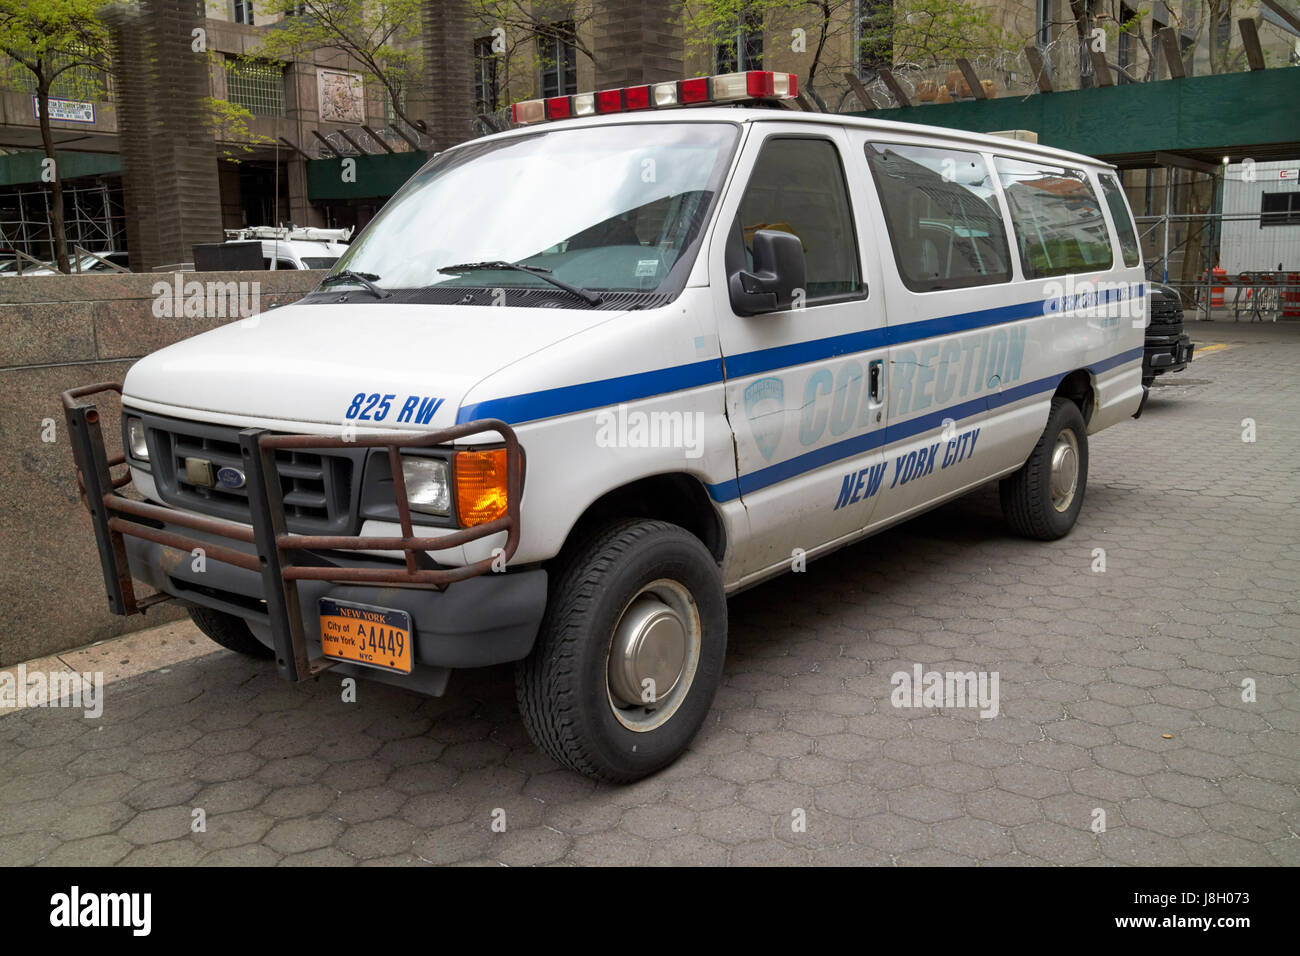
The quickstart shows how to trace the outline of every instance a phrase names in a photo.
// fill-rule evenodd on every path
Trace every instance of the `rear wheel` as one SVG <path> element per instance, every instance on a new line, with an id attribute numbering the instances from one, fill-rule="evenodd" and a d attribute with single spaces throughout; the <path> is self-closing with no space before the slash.
<path id="1" fill-rule="evenodd" d="M 1000 482 L 1000 496 L 1005 519 L 1012 530 L 1022 536 L 1044 540 L 1055 540 L 1067 534 L 1074 526 L 1081 508 L 1087 482 L 1088 454 L 1086 426 L 1079 408 L 1069 398 L 1055 397 L 1052 402 L 1048 422 L 1040 439 L 1022 468 Z"/>
<path id="2" fill-rule="evenodd" d="M 709 711 L 720 679 L 726 644 L 726 603 L 717 563 L 701 542 L 682 528 L 662 521 L 634 520 L 607 525 L 573 550 L 557 567 L 537 645 L 516 670 L 517 699 L 525 725 L 537 746 L 558 762 L 585 775 L 612 782 L 631 782 L 668 765 L 686 749 Z"/>
<path id="3" fill-rule="evenodd" d="M 248 657 L 260 659 L 270 659 L 274 657 L 274 651 L 263 644 L 254 636 L 243 619 L 227 613 L 204 607 L 190 606 L 188 610 L 192 620 L 204 634 L 216 643 L 225 648 Z"/>

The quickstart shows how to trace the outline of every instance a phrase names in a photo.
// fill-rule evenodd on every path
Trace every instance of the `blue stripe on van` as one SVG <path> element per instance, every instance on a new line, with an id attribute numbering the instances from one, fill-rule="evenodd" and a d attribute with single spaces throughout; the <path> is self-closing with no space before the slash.
<path id="1" fill-rule="evenodd" d="M 457 424 L 484 418 L 495 418 L 513 424 L 593 409 L 724 381 L 721 357 L 691 364 L 660 369 L 586 383 L 489 400 L 462 407 L 458 412 Z"/>
<path id="2" fill-rule="evenodd" d="M 1067 372 L 1053 375 L 961 403 L 869 433 L 853 437 L 809 452 L 724 482 L 707 486 L 710 496 L 716 501 L 723 503 L 837 461 L 855 457 L 879 447 L 891 445 L 924 432 L 939 428 L 946 419 L 961 420 L 985 410 L 1005 406 L 1031 396 L 1055 390 Z M 1143 356 L 1144 348 L 1138 347 L 1086 366 L 1089 371 L 1096 374 L 1139 359 Z"/>
<path id="3" fill-rule="evenodd" d="M 744 377 L 887 346 L 903 344 L 936 336 L 971 330 L 1044 315 L 1044 301 L 1031 302 L 970 312 L 777 347 L 726 357 L 726 367 L 729 377 Z"/>
<path id="4" fill-rule="evenodd" d="M 511 425 L 633 401 L 681 390 L 720 383 L 727 377 L 740 378 L 845 355 L 1051 314 L 1043 306 L 1056 300 L 1044 300 L 958 314 L 749 352 L 726 357 L 725 374 L 721 358 L 551 389 L 487 400 L 460 407 L 457 424 L 484 418 L 498 418 Z M 1099 305 L 1123 300 L 1121 290 L 1113 288 L 1097 295 Z M 1146 292 L 1144 283 L 1129 298 L 1139 298 Z"/>

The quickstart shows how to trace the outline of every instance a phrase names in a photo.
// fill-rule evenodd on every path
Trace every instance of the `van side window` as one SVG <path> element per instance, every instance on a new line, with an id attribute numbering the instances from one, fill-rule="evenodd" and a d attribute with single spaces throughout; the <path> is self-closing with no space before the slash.
<path id="1" fill-rule="evenodd" d="M 1103 194 L 1109 208 L 1117 233 L 1125 266 L 1137 266 L 1140 262 L 1140 248 L 1132 218 L 1121 187 L 1115 176 L 1111 174 L 1103 174 L 1099 177 Z"/>
<path id="2" fill-rule="evenodd" d="M 738 212 L 739 225 L 751 266 L 753 236 L 760 228 L 789 232 L 802 240 L 806 262 L 807 301 L 856 293 L 861 290 L 859 259 L 845 178 L 836 147 L 828 140 L 810 138 L 772 138 L 766 142 L 752 172 Z"/>
<path id="3" fill-rule="evenodd" d="M 971 287 L 1011 280 L 1009 248 L 994 185 L 986 163 L 978 153 L 898 144 L 866 144 L 866 154 L 882 204 L 900 276 L 907 288 L 915 292 Z"/>
<path id="4" fill-rule="evenodd" d="M 1075 272 L 1092 272 L 1110 268 L 1113 261 L 1111 242 L 1098 201 L 1083 170 L 1034 162 L 996 157 L 996 169 L 1007 198 L 1026 278 L 1039 278 Z"/>

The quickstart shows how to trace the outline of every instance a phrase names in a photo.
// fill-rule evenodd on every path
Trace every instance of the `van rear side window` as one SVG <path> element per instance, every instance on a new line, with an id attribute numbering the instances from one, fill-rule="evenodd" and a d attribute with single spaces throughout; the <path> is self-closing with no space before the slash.
<path id="1" fill-rule="evenodd" d="M 995 187 L 985 162 L 978 153 L 896 144 L 866 144 L 867 157 L 882 203 L 900 275 L 909 290 L 923 292 L 970 287 L 1009 281 L 1011 277 L 1009 249 Z"/>
<path id="2" fill-rule="evenodd" d="M 1099 176 L 1103 194 L 1110 211 L 1120 243 L 1121 252 L 1125 266 L 1137 266 L 1140 262 L 1140 252 L 1139 243 L 1131 215 L 1120 185 L 1115 176 L 1111 174 L 1103 174 Z"/>
<path id="3" fill-rule="evenodd" d="M 996 157 L 997 172 L 1007 198 L 1026 278 L 1039 278 L 1075 272 L 1091 272 L 1111 268 L 1113 258 L 1111 243 L 1099 202 L 1083 170 L 1034 162 Z"/>

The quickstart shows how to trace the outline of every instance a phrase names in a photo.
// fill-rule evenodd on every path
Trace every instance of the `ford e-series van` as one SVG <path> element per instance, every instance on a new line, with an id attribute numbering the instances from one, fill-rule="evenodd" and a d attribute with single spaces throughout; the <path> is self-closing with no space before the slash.
<path id="1" fill-rule="evenodd" d="M 1114 169 L 1084 156 L 986 135 L 782 109 L 798 82 L 787 74 L 749 72 L 516 104 L 517 128 L 439 153 L 393 197 L 315 290 L 296 303 L 228 324 L 139 360 L 121 384 L 78 388 L 64 396 L 113 610 L 127 614 L 156 601 L 182 601 L 209 637 L 236 652 L 273 659 L 282 676 L 300 681 L 327 670 L 441 695 L 453 670 L 517 661 L 518 704 L 535 743 L 562 764 L 600 779 L 626 782 L 662 768 L 686 748 L 707 714 L 724 668 L 728 596 L 998 479 L 1009 528 L 1039 540 L 1067 535 L 1085 502 L 1089 436 L 1140 412 L 1145 292 L 1137 235 Z M 120 390 L 125 473 L 112 472 L 92 395 Z M 137 597 L 133 578 L 156 592 Z"/>

